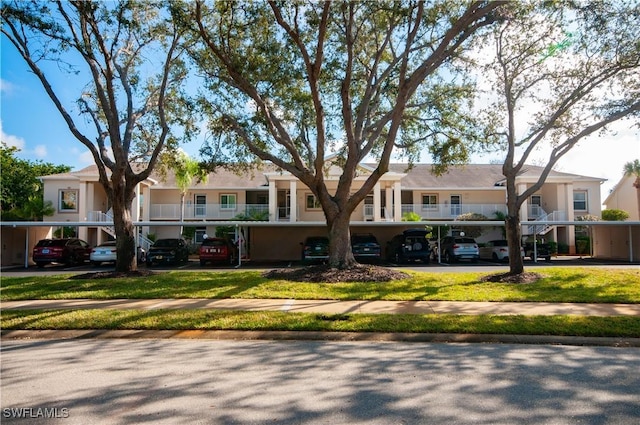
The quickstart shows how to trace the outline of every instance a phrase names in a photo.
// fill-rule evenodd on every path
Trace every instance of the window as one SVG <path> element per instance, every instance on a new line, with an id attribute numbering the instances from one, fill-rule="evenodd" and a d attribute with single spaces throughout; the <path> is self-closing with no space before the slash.
<path id="1" fill-rule="evenodd" d="M 59 190 L 59 211 L 64 212 L 76 212 L 78 209 L 78 190 Z"/>
<path id="2" fill-rule="evenodd" d="M 422 208 L 425 209 L 437 209 L 438 200 L 437 195 L 433 194 L 423 194 L 422 197 Z"/>
<path id="3" fill-rule="evenodd" d="M 310 210 L 314 210 L 321 209 L 321 206 L 315 195 L 311 194 L 307 194 L 306 197 L 306 209 Z"/>
<path id="4" fill-rule="evenodd" d="M 574 210 L 581 211 L 587 211 L 587 192 L 585 191 L 577 191 L 573 193 L 573 196 Z"/>
<path id="5" fill-rule="evenodd" d="M 221 209 L 235 209 L 236 207 L 236 194 L 222 194 L 221 193 L 220 198 Z"/>

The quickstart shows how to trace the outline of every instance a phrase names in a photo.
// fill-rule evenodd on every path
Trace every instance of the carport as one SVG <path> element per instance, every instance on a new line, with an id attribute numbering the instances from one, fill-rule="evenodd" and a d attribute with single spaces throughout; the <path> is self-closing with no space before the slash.
<path id="1" fill-rule="evenodd" d="M 596 222 L 574 221 L 546 221 L 544 225 L 555 226 L 585 226 L 591 229 L 592 241 L 592 256 L 599 258 L 608 258 L 632 262 L 640 261 L 640 221 L 626 222 L 618 222 L 600 221 Z M 9 257 L 24 259 L 24 267 L 28 269 L 30 253 L 41 234 L 46 234 L 54 227 L 72 226 L 77 227 L 101 227 L 113 223 L 83 221 L 79 222 L 1 222 L 3 241 L 3 266 L 7 266 L 5 259 L 4 250 L 14 250 L 19 254 L 21 250 L 23 255 L 14 255 Z M 326 223 L 322 221 L 314 222 L 278 222 L 256 221 L 218 221 L 214 222 L 206 222 L 207 225 L 245 227 L 252 229 L 262 229 L 265 234 L 278 234 L 278 238 L 267 241 L 273 250 L 275 239 L 277 244 L 286 243 L 298 249 L 302 232 L 326 231 Z M 378 222 L 374 224 L 364 221 L 362 222 L 352 222 L 350 226 L 353 231 L 374 233 L 389 239 L 395 234 L 407 229 L 428 226 L 446 226 L 458 228 L 469 226 L 497 227 L 504 226 L 503 221 L 425 221 L 403 222 Z M 145 221 L 134 223 L 134 227 L 157 226 L 192 226 L 197 223 L 187 221 L 179 222 Z M 23 229 L 23 242 L 15 230 L 10 229 Z M 283 236 L 282 229 L 292 230 Z M 532 222 L 524 222 L 521 226 L 530 226 Z M 7 243 L 23 246 L 7 246 Z M 536 221 L 536 225 L 542 224 Z"/>

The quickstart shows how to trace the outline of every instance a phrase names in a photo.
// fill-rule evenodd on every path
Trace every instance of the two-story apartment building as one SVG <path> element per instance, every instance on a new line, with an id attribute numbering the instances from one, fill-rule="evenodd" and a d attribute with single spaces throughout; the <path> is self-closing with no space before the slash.
<path id="1" fill-rule="evenodd" d="M 181 215 L 180 191 L 171 175 L 163 179 L 156 175 L 139 184 L 133 207 L 133 221 L 146 223 L 140 230 L 141 236 L 178 237 L 180 215 L 186 224 L 195 228 L 194 243 L 198 243 L 204 234 L 214 235 L 217 226 L 237 223 L 243 239 L 243 251 L 255 260 L 295 260 L 300 258 L 300 244 L 307 236 L 326 235 L 325 219 L 321 208 L 311 191 L 295 177 L 272 166 L 264 166 L 240 175 L 224 170 L 210 174 L 206 182 L 195 184 L 188 189 Z M 389 172 L 382 177 L 372 192 L 352 214 L 352 233 L 374 233 L 384 249 L 387 241 L 406 228 L 416 227 L 409 222 L 402 222 L 403 213 L 414 212 L 425 221 L 451 222 L 461 214 L 475 212 L 495 220 L 495 212 L 506 212 L 506 191 L 500 165 L 490 164 L 455 166 L 442 176 L 434 176 L 430 164 L 417 164 L 410 168 L 405 164 L 391 164 Z M 529 198 L 521 210 L 521 220 L 533 224 L 546 220 L 572 220 L 581 215 L 601 215 L 600 185 L 603 179 L 552 171 L 542 188 Z M 79 171 L 43 177 L 45 200 L 53 201 L 57 213 L 44 221 L 66 222 L 89 221 L 110 221 L 110 207 L 106 195 L 99 182 L 96 167 L 91 166 Z M 547 226 L 540 224 L 535 228 L 547 239 L 568 244 L 572 253 L 575 249 L 574 226 Z M 93 245 L 112 237 L 109 226 L 99 227 L 78 227 L 78 235 Z M 529 165 L 518 177 L 517 183 L 520 193 L 536 181 L 543 168 Z M 341 170 L 328 165 L 325 177 L 330 190 L 336 187 Z M 362 163 L 354 184 L 355 191 L 374 166 Z M 490 229 L 478 241 L 500 236 Z M 531 236 L 535 226 L 523 226 L 523 234 Z M 240 216 L 258 221 L 237 221 Z M 166 224 L 176 222 L 175 227 Z"/>

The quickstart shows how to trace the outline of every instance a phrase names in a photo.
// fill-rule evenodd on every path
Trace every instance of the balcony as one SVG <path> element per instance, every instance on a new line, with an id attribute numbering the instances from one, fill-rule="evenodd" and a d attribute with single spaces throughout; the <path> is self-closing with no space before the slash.
<path id="1" fill-rule="evenodd" d="M 416 213 L 424 220 L 438 219 L 455 220 L 460 214 L 474 213 L 481 214 L 490 219 L 495 219 L 495 212 L 506 214 L 507 209 L 505 204 L 434 204 L 430 205 L 416 204 L 403 204 L 401 208 L 402 214 L 410 212 Z"/>
<path id="2" fill-rule="evenodd" d="M 184 206 L 184 220 L 231 220 L 235 218 L 239 215 L 243 215 L 257 219 L 264 219 L 268 217 L 268 205 L 264 204 L 190 204 Z M 180 204 L 153 204 L 150 208 L 149 220 L 180 220 Z"/>

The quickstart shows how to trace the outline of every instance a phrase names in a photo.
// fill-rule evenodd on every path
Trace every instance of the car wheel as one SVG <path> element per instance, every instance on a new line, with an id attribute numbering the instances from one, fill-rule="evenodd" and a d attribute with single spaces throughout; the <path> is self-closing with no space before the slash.
<path id="1" fill-rule="evenodd" d="M 38 268 L 43 268 L 45 267 L 47 263 L 43 262 L 37 262 L 36 265 Z"/>
<path id="2" fill-rule="evenodd" d="M 206 264 L 206 260 L 201 260 L 199 261 L 200 265 L 200 266 L 204 266 Z"/>
<path id="3" fill-rule="evenodd" d="M 75 255 L 71 254 L 70 254 L 68 258 L 66 259 L 65 264 L 68 266 L 72 266 L 76 264 L 77 262 Z"/>
<path id="4" fill-rule="evenodd" d="M 545 257 L 545 261 L 550 262 L 551 261 L 551 257 L 550 256 L 546 256 L 548 257 Z"/>
<path id="5" fill-rule="evenodd" d="M 91 261 L 91 265 L 95 267 L 97 267 L 101 265 L 101 262 L 95 261 Z"/>
<path id="6" fill-rule="evenodd" d="M 444 261 L 447 263 L 451 263 L 451 259 L 448 251 L 445 251 L 444 256 Z"/>
<path id="7" fill-rule="evenodd" d="M 499 261 L 498 257 L 496 253 L 493 253 L 492 256 L 492 260 L 496 262 Z"/>

